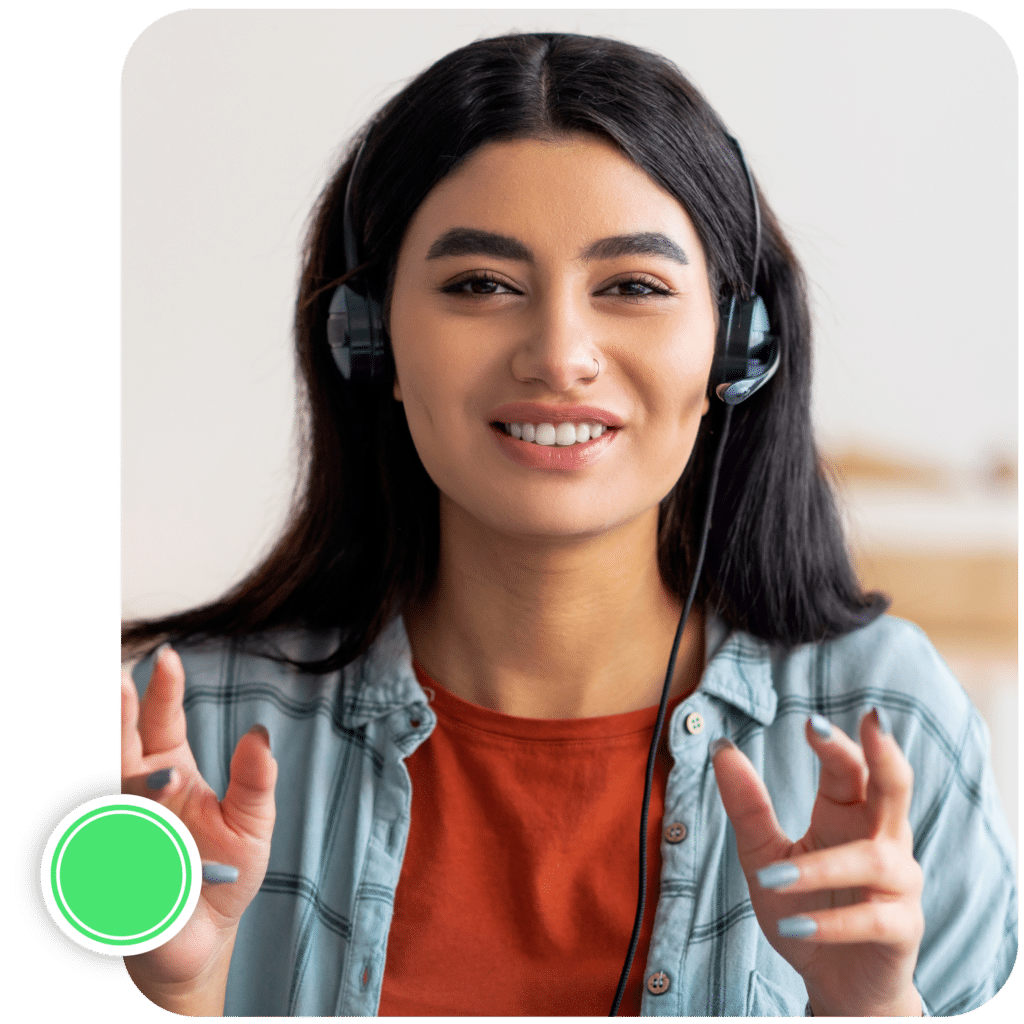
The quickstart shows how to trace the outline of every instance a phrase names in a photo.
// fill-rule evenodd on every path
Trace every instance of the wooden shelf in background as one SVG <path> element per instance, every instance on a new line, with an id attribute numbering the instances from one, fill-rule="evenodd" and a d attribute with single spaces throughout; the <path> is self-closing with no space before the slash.
<path id="1" fill-rule="evenodd" d="M 892 599 L 891 613 L 920 625 L 936 645 L 1001 657 L 1017 658 L 1017 553 L 966 551 L 962 552 L 874 549 L 853 554 L 862 585 L 867 589 L 885 591 Z"/>

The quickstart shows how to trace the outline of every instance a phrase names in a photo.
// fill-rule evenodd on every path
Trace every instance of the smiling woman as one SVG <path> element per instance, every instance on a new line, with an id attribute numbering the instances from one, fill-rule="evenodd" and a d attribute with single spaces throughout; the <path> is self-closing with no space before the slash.
<path id="1" fill-rule="evenodd" d="M 476 42 L 443 58 L 392 99 L 364 130 L 321 197 L 311 221 L 295 320 L 309 454 L 290 527 L 263 564 L 215 604 L 123 629 L 126 650 L 150 652 L 123 682 L 124 788 L 166 802 L 192 830 L 204 859 L 239 869 L 234 882 L 208 886 L 189 926 L 165 946 L 129 960 L 129 973 L 152 1000 L 176 1012 L 257 1015 L 590 1015 L 607 1011 L 677 1016 L 958 1013 L 985 1002 L 1005 981 L 1016 954 L 1016 897 L 1010 845 L 987 761 L 985 727 L 926 639 L 858 587 L 810 425 L 810 324 L 801 269 L 731 137 L 698 91 L 664 58 L 613 40 L 537 33 Z"/>

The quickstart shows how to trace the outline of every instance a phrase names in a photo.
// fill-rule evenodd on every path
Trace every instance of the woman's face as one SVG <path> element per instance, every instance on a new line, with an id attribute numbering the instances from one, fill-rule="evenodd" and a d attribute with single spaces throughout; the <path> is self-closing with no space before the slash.
<path id="1" fill-rule="evenodd" d="M 433 189 L 412 218 L 399 252 L 390 313 L 390 328 L 397 374 L 394 394 L 404 407 L 415 448 L 443 497 L 486 526 L 513 536 L 568 538 L 600 534 L 652 514 L 683 472 L 707 403 L 705 396 L 714 350 L 716 315 L 701 244 L 684 208 L 608 142 L 578 133 L 549 141 L 529 140 L 487 143 Z M 606 428 L 597 437 L 567 445 L 570 436 L 585 438 L 598 423 Z M 506 423 L 521 424 L 528 440 L 506 433 Z"/>

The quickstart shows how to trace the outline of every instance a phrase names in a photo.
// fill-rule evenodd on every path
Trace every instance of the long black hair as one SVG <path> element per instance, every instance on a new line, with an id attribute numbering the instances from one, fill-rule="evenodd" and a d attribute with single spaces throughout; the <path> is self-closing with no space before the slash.
<path id="1" fill-rule="evenodd" d="M 330 658 L 301 666 L 313 671 L 334 670 L 366 650 L 393 617 L 427 597 L 435 581 L 439 544 L 439 493 L 416 454 L 401 404 L 392 398 L 393 362 L 377 384 L 354 386 L 339 376 L 326 342 L 327 309 L 334 288 L 343 279 L 388 307 L 400 243 L 414 213 L 434 186 L 486 142 L 583 132 L 611 142 L 684 206 L 704 247 L 713 295 L 744 292 L 751 281 L 755 230 L 748 180 L 726 128 L 705 99 L 671 62 L 659 55 L 616 40 L 568 34 L 514 34 L 472 43 L 441 58 L 389 101 L 357 138 L 312 211 L 295 314 L 303 462 L 288 527 L 265 560 L 219 600 L 194 610 L 124 625 L 121 642 L 135 651 L 158 639 L 245 637 L 286 626 L 339 629 L 339 646 Z M 734 410 L 697 599 L 732 626 L 786 647 L 836 637 L 874 620 L 889 604 L 881 594 L 863 594 L 851 565 L 834 499 L 814 442 L 810 417 L 811 329 L 805 278 L 777 220 L 759 192 L 763 233 L 755 283 L 781 342 L 782 364 L 771 383 Z M 663 582 L 683 600 L 694 563 L 716 437 L 721 430 L 724 407 L 713 397 L 685 471 L 659 507 L 658 560 Z M 351 198 L 351 215 L 363 263 L 346 274 L 342 232 L 343 204 L 356 150 L 364 142 Z"/>

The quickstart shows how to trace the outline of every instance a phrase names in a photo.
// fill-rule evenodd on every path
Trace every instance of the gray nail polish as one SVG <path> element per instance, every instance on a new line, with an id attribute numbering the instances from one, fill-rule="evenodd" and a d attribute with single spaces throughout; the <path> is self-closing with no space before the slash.
<path id="1" fill-rule="evenodd" d="M 781 937 L 792 938 L 806 938 L 815 934 L 818 929 L 816 922 L 809 918 L 802 916 L 794 916 L 781 919 L 777 922 L 778 933 Z"/>
<path id="2" fill-rule="evenodd" d="M 876 705 L 874 709 L 880 729 L 883 735 L 889 736 L 892 732 L 891 722 L 887 713 L 882 707 Z"/>
<path id="3" fill-rule="evenodd" d="M 239 879 L 239 869 L 234 866 L 212 862 L 203 862 L 202 869 L 203 881 L 210 884 L 234 883 Z"/>
<path id="4" fill-rule="evenodd" d="M 822 716 L 815 713 L 810 716 L 810 724 L 812 731 L 822 739 L 829 739 L 832 734 L 832 725 Z"/>
<path id="5" fill-rule="evenodd" d="M 712 760 L 721 750 L 734 747 L 735 745 L 731 740 L 726 737 L 718 737 L 709 744 L 709 753 Z"/>
<path id="6" fill-rule="evenodd" d="M 264 739 L 268 747 L 272 754 L 272 745 L 269 730 L 263 725 L 258 723 L 250 729 L 250 732 L 260 735 Z"/>
<path id="7" fill-rule="evenodd" d="M 172 768 L 166 768 L 154 772 L 147 776 L 145 780 L 146 785 L 150 790 L 157 791 L 163 789 L 170 783 L 172 775 Z"/>
<path id="8" fill-rule="evenodd" d="M 790 862 L 779 862 L 770 865 L 758 871 L 757 876 L 759 884 L 764 888 L 779 888 L 796 882 L 800 876 L 800 870 Z"/>

